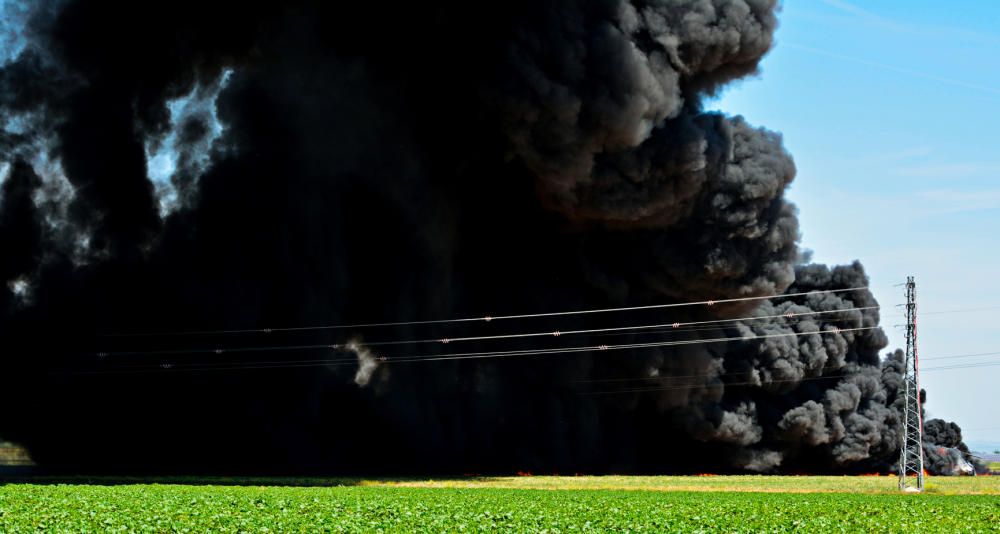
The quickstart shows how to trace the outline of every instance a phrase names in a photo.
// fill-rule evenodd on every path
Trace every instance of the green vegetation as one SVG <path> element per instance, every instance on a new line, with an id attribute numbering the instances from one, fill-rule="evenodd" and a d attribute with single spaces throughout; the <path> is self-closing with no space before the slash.
<path id="1" fill-rule="evenodd" d="M 907 527 L 922 531 L 963 532 L 988 531 L 1000 524 L 1000 497 L 993 495 L 914 495 L 892 494 L 720 492 L 716 493 L 647 491 L 670 486 L 677 477 L 525 477 L 516 479 L 474 479 L 475 489 L 456 487 L 400 487 L 411 482 L 353 481 L 355 485 L 324 487 L 147 485 L 50 485 L 10 484 L 0 487 L 0 532 L 49 531 L 156 532 L 193 531 L 233 532 L 394 531 L 452 532 L 457 531 L 726 531 L 730 532 L 793 531 L 897 531 Z M 771 477 L 748 485 L 767 486 L 766 480 L 780 483 L 796 478 L 801 491 L 830 487 L 827 477 Z M 578 489 L 603 478 L 608 486 L 628 487 L 632 490 Z M 513 489 L 502 486 L 513 480 L 523 486 L 540 485 L 550 489 Z M 866 485 L 868 478 L 879 480 L 889 477 L 862 477 L 845 479 Z M 711 480 L 762 477 L 702 477 Z M 811 478 L 824 478 L 817 484 L 802 484 Z M 444 484 L 426 480 L 427 485 Z"/>
<path id="2" fill-rule="evenodd" d="M 1000 462 L 991 462 L 989 465 L 989 469 L 992 471 L 1000 471 Z"/>

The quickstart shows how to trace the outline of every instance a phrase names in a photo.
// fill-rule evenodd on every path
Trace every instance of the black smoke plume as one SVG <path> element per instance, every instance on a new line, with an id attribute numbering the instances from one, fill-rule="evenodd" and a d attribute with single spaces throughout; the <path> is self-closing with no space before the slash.
<path id="1" fill-rule="evenodd" d="M 356 329 L 199 334 L 190 332 L 423 320 L 762 296 L 868 286 L 862 266 L 811 266 L 799 248 L 796 209 L 782 197 L 796 170 L 777 134 L 702 108 L 703 101 L 733 81 L 752 74 L 774 42 L 776 0 L 621 0 L 470 2 L 97 2 L 62 0 L 11 5 L 23 21 L 24 48 L 0 70 L 0 152 L 6 168 L 0 201 L 0 372 L 4 407 L 0 435 L 28 446 L 37 462 L 54 469 L 101 471 L 386 472 L 846 472 L 890 468 L 895 460 L 899 425 L 900 355 L 878 358 L 886 343 L 873 297 L 867 290 L 634 313 Z M 727 319 L 752 315 L 761 318 L 688 330 L 444 345 L 374 348 L 377 341 Z M 392 362 L 398 356 L 716 338 L 737 340 L 630 350 L 470 360 Z M 232 349 L 349 343 L 347 349 L 236 351 Z M 174 154 L 167 178 L 152 181 L 154 154 Z"/>
<path id="2" fill-rule="evenodd" d="M 924 460 L 930 472 L 953 475 L 989 474 L 989 464 L 972 454 L 962 439 L 961 429 L 957 424 L 939 419 L 932 419 L 924 422 Z"/>

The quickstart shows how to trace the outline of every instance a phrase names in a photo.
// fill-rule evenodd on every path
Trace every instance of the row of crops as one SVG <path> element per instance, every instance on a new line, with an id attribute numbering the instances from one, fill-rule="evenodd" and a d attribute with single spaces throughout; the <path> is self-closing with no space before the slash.
<path id="1" fill-rule="evenodd" d="M 582 531 L 685 532 L 708 531 L 749 532 L 896 531 L 909 528 L 922 532 L 993 532 L 1000 524 L 1000 497 L 993 495 L 897 495 L 821 493 L 707 493 L 638 491 L 417 488 L 403 487 L 274 487 L 146 485 L 95 486 L 89 485 L 12 485 L 0 486 L 0 532 L 52 531 L 97 532 L 263 532 L 496 531 L 571 532 Z"/>

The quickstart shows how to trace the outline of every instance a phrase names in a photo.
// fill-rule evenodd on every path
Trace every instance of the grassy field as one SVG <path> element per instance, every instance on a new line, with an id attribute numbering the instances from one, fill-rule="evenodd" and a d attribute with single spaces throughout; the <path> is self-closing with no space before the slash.
<path id="1" fill-rule="evenodd" d="M 423 531 L 430 532 L 483 531 L 573 532 L 578 531 L 709 531 L 746 532 L 897 531 L 908 527 L 923 532 L 994 532 L 1000 524 L 1000 477 L 934 478 L 927 494 L 906 496 L 893 491 L 895 480 L 888 477 L 516 477 L 512 478 L 472 478 L 446 481 L 267 479 L 271 485 L 231 485 L 265 480 L 217 479 L 214 485 L 156 484 L 87 485 L 79 484 L 9 484 L 0 486 L 0 531 L 203 532 Z M 307 482 L 345 485 L 323 486 L 283 486 L 278 484 Z"/>
<path id="2" fill-rule="evenodd" d="M 466 476 L 436 479 L 416 478 L 385 478 L 381 479 L 293 477 L 156 477 L 153 481 L 160 484 L 203 486 L 294 486 L 331 487 L 336 486 L 471 489 L 605 490 L 642 491 L 687 491 L 694 492 L 715 491 L 738 492 L 823 493 L 871 493 L 891 494 L 898 493 L 896 476 L 516 476 L 510 477 Z M 977 477 L 927 477 L 925 493 L 944 495 L 974 494 L 987 495 L 1000 495 L 1000 477 L 981 476 Z M 98 485 L 142 485 L 152 480 L 141 477 L 42 477 L 36 476 L 9 481 L 39 484 Z"/>
<path id="3" fill-rule="evenodd" d="M 894 476 L 646 476 L 581 476 L 577 477 L 528 476 L 524 477 L 471 477 L 462 479 L 430 480 L 358 480 L 354 484 L 365 486 L 382 486 L 471 489 L 492 488 L 518 489 L 684 491 L 696 492 L 707 491 L 742 492 L 815 493 L 874 493 L 889 494 L 898 493 L 898 478 Z M 1000 495 L 1000 477 L 927 477 L 926 493 L 946 495 L 969 494 Z"/>

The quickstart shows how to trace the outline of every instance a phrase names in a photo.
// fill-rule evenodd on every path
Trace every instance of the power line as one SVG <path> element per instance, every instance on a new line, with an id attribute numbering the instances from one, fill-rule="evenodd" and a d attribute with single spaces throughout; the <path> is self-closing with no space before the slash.
<path id="1" fill-rule="evenodd" d="M 700 374 L 696 375 L 670 375 L 626 378 L 614 378 L 594 379 L 578 380 L 573 382 L 580 383 L 624 382 L 647 381 L 680 378 L 691 378 L 721 376 L 716 374 Z M 969 364 L 958 364 L 954 365 L 925 368 L 920 369 L 924 371 L 943 370 L 976 367 L 984 367 L 1000 365 L 1000 362 L 978 362 Z M 922 357 L 922 359 L 929 360 L 991 355 L 1000 355 L 1000 352 L 992 352 L 990 353 L 984 353 L 960 355 L 955 355 L 935 357 Z M 729 375 L 734 373 L 723 373 Z"/>
<path id="2" fill-rule="evenodd" d="M 955 313 L 964 313 L 976 311 L 982 311 L 989 310 L 1000 309 L 1000 305 L 990 305 L 981 307 L 969 308 L 946 310 L 933 311 L 929 312 L 921 311 L 921 316 L 928 315 L 948 314 Z"/>
<path id="3" fill-rule="evenodd" d="M 149 351 L 96 352 L 98 356 L 125 355 L 171 355 L 205 353 L 250 352 L 289 350 L 342 349 L 341 344 L 306 344 L 304 345 L 285 345 L 254 347 L 224 348 L 180 349 Z M 617 330 L 635 330 L 627 334 L 649 334 L 669 332 L 714 330 L 713 324 L 722 324 L 790 316 L 786 314 L 776 315 L 734 318 L 709 321 L 683 322 L 658 325 L 651 325 L 628 327 L 618 327 Z M 440 338 L 363 343 L 367 346 L 396 345 L 412 343 L 439 343 L 443 341 L 501 339 L 507 337 L 529 337 L 554 335 L 554 331 L 536 333 L 456 338 Z M 801 312 L 792 314 L 791 317 L 871 309 L 879 309 L 879 306 L 869 306 L 814 312 Z M 924 312 L 922 314 L 960 313 L 1000 308 L 1000 306 L 985 307 Z M 611 332 L 617 328 L 576 331 L 558 332 L 563 334 L 606 331 Z M 613 336 L 626 334 L 606 333 L 601 335 Z M 272 332 L 278 330 L 262 329 L 260 331 Z M 977 355 L 961 355 L 953 357 L 969 357 Z M 882 317 L 894 316 L 903 314 L 887 314 Z M 671 327 L 664 330 L 656 330 L 660 327 Z M 385 324 L 402 324 L 400 323 L 381 323 Z M 165 335 L 183 335 L 183 333 Z M 643 333 L 644 329 L 651 329 Z M 828 322 L 838 321 L 835 319 Z"/>
<path id="4" fill-rule="evenodd" d="M 494 339 L 523 338 L 531 337 L 588 334 L 611 332 L 633 331 L 637 330 L 666 328 L 670 331 L 679 330 L 684 327 L 708 325 L 718 325 L 728 323 L 759 320 L 783 317 L 788 318 L 844 312 L 878 309 L 878 306 L 869 306 L 834 310 L 799 312 L 728 319 L 665 323 L 646 325 L 560 331 L 537 332 L 533 333 L 480 336 L 450 338 L 431 340 L 422 340 L 418 342 L 449 342 L 476 341 Z M 400 342 L 366 343 L 366 345 L 395 344 L 409 343 L 405 341 Z"/>
<path id="5" fill-rule="evenodd" d="M 797 312 L 788 312 L 780 314 L 700 321 L 677 322 L 602 328 L 503 334 L 461 337 L 364 342 L 360 344 L 366 347 L 391 346 L 414 344 L 446 344 L 473 341 L 543 337 L 554 337 L 615 332 L 631 332 L 649 329 L 668 329 L 655 332 L 679 332 L 692 331 L 700 327 L 709 326 L 713 328 L 729 323 L 746 322 L 777 318 L 794 318 L 857 311 L 877 310 L 879 306 L 868 306 L 832 310 Z M 235 352 L 254 352 L 280 350 L 343 349 L 345 344 L 309 344 L 301 345 L 225 348 L 179 349 L 148 351 L 133 351 L 99 352 L 98 356 L 169 355 L 203 353 L 212 353 L 221 354 Z"/>
<path id="6" fill-rule="evenodd" d="M 980 353 L 964 354 L 943 356 L 923 357 L 924 360 L 951 359 L 956 359 L 974 357 L 987 356 L 996 355 L 1000 355 L 1000 352 L 986 352 L 984 353 Z"/>
<path id="7" fill-rule="evenodd" d="M 879 328 L 878 326 L 840 329 L 836 328 L 822 331 L 724 337 L 703 339 L 608 345 L 593 345 L 544 349 L 531 349 L 500 351 L 492 351 L 389 357 L 377 357 L 382 363 L 402 363 L 497 358 L 521 356 L 544 355 L 636 349 L 716 343 L 740 340 L 747 341 L 776 338 L 873 330 Z M 167 369 L 190 370 L 216 370 L 265 368 L 304 367 L 323 366 L 357 361 L 342 358 L 327 360 L 312 360 L 300 363 L 280 362 L 270 365 L 261 365 L 261 362 L 252 362 L 245 365 L 241 361 L 230 364 L 212 364 L 208 367 L 180 366 L 184 364 L 173 364 Z M 83 374 L 103 374 L 109 370 L 87 372 L 79 372 Z M 133 367 L 123 369 L 118 372 L 139 370 Z M 164 369 L 162 365 L 150 370 Z"/>
<path id="8" fill-rule="evenodd" d="M 264 333 L 368 328 L 373 327 L 404 326 L 469 322 L 489 322 L 502 320 L 535 318 L 647 310 L 702 305 L 711 306 L 730 303 L 794 297 L 812 294 L 823 294 L 867 290 L 867 287 L 853 287 L 841 289 L 822 290 L 761 296 L 695 301 L 676 303 L 610 308 L 602 308 L 566 311 L 478 317 L 392 322 L 293 327 L 192 331 L 172 332 L 158 332 L 105 334 L 100 337 L 141 337 L 225 334 Z"/>
<path id="9" fill-rule="evenodd" d="M 680 378 L 719 378 L 749 374 L 757 370 L 726 373 L 649 377 L 629 379 L 612 379 L 575 381 L 581 383 L 619 381 L 617 382 L 644 380 L 660 380 Z M 701 388 L 707 385 L 702 383 L 700 384 L 670 384 L 663 386 L 649 386 L 584 393 L 587 394 L 603 394 L 645 392 Z M 840 374 L 792 379 L 784 379 L 761 381 L 735 382 L 721 382 L 725 386 L 756 385 L 766 385 L 776 383 L 786 383 L 849 377 L 853 374 Z M 992 362 L 981 364 L 971 364 L 952 366 L 922 368 L 921 372 L 946 370 L 975 367 L 999 366 L 1000 362 Z M 984 429 L 963 429 L 963 431 L 980 430 Z"/>
<path id="10" fill-rule="evenodd" d="M 902 68 L 861 58 L 854 57 L 816 48 L 786 42 L 782 45 L 787 48 L 797 49 L 811 53 L 866 65 L 886 70 L 957 86 L 988 92 L 996 94 L 1000 94 L 1000 89 L 993 87 L 977 84 L 949 78 L 914 70 Z"/>
<path id="11" fill-rule="evenodd" d="M 978 362 L 980 363 L 962 364 L 924 368 L 921 370 L 923 371 L 946 370 L 961 369 L 985 367 L 990 367 L 1000 365 L 1000 362 Z"/>
<path id="12" fill-rule="evenodd" d="M 334 364 L 342 362 L 357 363 L 357 357 L 345 357 L 343 358 L 316 358 L 300 360 L 259 361 L 245 362 L 249 365 L 262 365 L 279 366 L 283 364 Z M 532 354 L 555 353 L 569 349 L 576 349 L 572 347 L 557 348 L 544 349 L 525 349 L 509 351 L 486 351 L 482 352 L 434 355 L 430 355 L 426 357 L 479 355 L 500 354 Z M 244 362 L 214 363 L 190 363 L 168 364 L 172 367 L 194 366 L 201 365 L 227 365 L 238 366 Z M 310 345 L 291 348 L 337 348 L 337 350 L 348 350 L 345 345 Z M 687 343 L 701 343 L 700 339 L 692 340 L 678 340 L 654 343 L 657 346 L 664 346 L 668 344 Z M 412 358 L 423 358 L 419 356 L 408 356 L 406 357 L 386 357 L 384 361 L 403 361 Z M 122 365 L 121 369 L 150 367 L 150 364 Z M 282 347 L 253 347 L 252 350 L 276 350 Z M 624 347 L 639 348 L 650 343 L 622 345 Z M 830 331 L 818 331 L 816 332 L 802 332 L 797 335 L 807 335 L 815 333 L 825 333 Z M 755 339 L 755 337 L 732 337 L 724 339 Z M 170 351 L 171 354 L 178 353 L 189 354 L 189 351 L 178 350 L 180 351 Z M 220 353 L 239 352 L 239 350 L 228 349 Z M 610 345 L 595 345 L 600 351 L 602 347 L 613 347 Z M 674 332 L 672 329 L 648 333 Z M 847 319 L 833 319 L 826 322 L 834 322 Z M 213 349 L 201 349 L 210 352 Z M 367 347 L 368 343 L 359 345 Z M 129 354 L 140 354 L 138 353 L 125 353 Z"/>
<path id="13" fill-rule="evenodd" d="M 863 327 L 861 328 L 831 330 L 816 332 L 791 333 L 749 337 L 743 336 L 722 338 L 613 345 L 604 345 L 561 348 L 459 353 L 454 354 L 389 357 L 380 359 L 381 363 L 403 363 L 543 355 L 648 348 L 766 338 L 787 337 L 838 332 L 871 330 L 878 327 Z M 266 362 L 235 362 L 228 364 L 174 364 L 141 368 L 131 367 L 114 370 L 82 371 L 76 374 L 127 374 L 135 372 L 162 371 L 214 371 L 300 368 L 357 365 L 357 358 Z M 684 375 L 668 375 L 649 377 L 580 380 L 575 383 L 604 382 L 621 382 L 647 380 L 671 380 L 685 378 L 718 378 L 752 373 L 757 370 L 739 372 Z M 704 384 L 693 384 L 621 389 L 592 393 L 601 394 L 658 391 L 704 387 Z M 982 362 L 978 363 L 926 368 L 922 371 L 930 371 L 997 366 L 1000 362 Z M 808 381 L 851 376 L 845 374 L 782 380 L 768 380 L 765 384 Z M 725 386 L 760 385 L 759 381 L 747 382 L 725 382 Z M 976 354 L 981 355 L 1000 354 L 996 352 Z M 949 358 L 969 355 L 938 357 Z"/>
<path id="14" fill-rule="evenodd" d="M 645 331 L 641 330 L 617 333 L 611 333 L 597 334 L 593 337 L 606 337 L 630 335 L 650 335 L 672 333 L 679 331 L 688 332 L 695 332 L 714 331 L 718 330 L 720 326 L 728 326 L 723 324 L 718 325 L 700 326 L 694 326 L 687 328 L 683 328 L 675 329 L 671 328 L 661 329 L 663 328 L 652 329 Z M 844 318 L 827 318 L 823 320 L 824 324 L 845 322 L 854 320 L 856 318 L 846 317 Z M 740 319 L 735 319 L 732 321 L 741 323 L 753 320 L 755 318 L 744 318 Z M 838 311 L 849 311 L 847 309 L 820 313 L 835 313 Z M 850 308 L 853 309 L 862 309 L 860 308 Z M 734 324 L 733 326 L 739 326 Z"/>
<path id="15" fill-rule="evenodd" d="M 599 395 L 621 393 L 652 392 L 703 388 L 712 384 L 678 384 L 674 385 L 642 387 L 582 393 L 586 395 Z M 777 383 L 794 383 L 835 378 L 846 378 L 855 375 L 851 374 L 837 374 L 812 377 L 807 377 L 792 379 L 781 379 L 762 381 L 730 382 L 721 382 L 720 385 L 728 386 L 767 385 Z M 755 371 L 745 371 L 730 373 L 672 376 L 654 377 L 659 379 L 676 378 L 720 378 L 751 373 Z M 944 370 L 944 368 L 924 368 L 920 371 Z M 981 430 L 983 429 L 963 429 L 963 431 Z M 990 365 L 1000 365 L 999 361 Z"/>
<path id="16" fill-rule="evenodd" d="M 429 361 L 554 354 L 609 350 L 638 349 L 690 344 L 711 343 L 727 341 L 817 334 L 822 332 L 803 332 L 801 333 L 716 338 L 707 340 L 681 340 L 613 345 L 597 345 L 543 349 L 529 349 L 506 351 L 489 351 L 434 355 L 406 356 L 381 358 L 383 362 L 405 363 L 416 361 Z M 144 367 L 153 370 L 165 369 L 216 370 L 268 369 L 324 366 L 355 365 L 358 360 L 354 356 L 345 358 L 221 363 L 167 364 Z M 324 348 L 344 349 L 342 345 L 324 345 L 311 345 L 258 347 L 248 347 L 237 349 L 195 349 L 155 352 L 160 355 L 185 354 L 204 352 L 224 353 L 231 352 L 251 352 Z M 998 364 L 987 362 L 934 367 L 926 370 L 941 370 L 993 366 Z M 652 377 L 597 379 L 578 382 L 609 382 L 664 379 L 673 377 Z M 1000 351 L 924 358 L 930 360 L 997 355 Z M 876 307 L 860 307 L 820 312 L 800 312 L 797 316 L 871 309 Z M 115 372 L 125 372 L 142 369 L 142 366 L 132 366 L 116 370 L 103 370 L 96 373 Z M 704 322 L 735 321 L 780 317 L 785 315 L 773 316 L 763 316 Z M 639 328 L 643 327 L 618 327 L 611 329 L 594 329 L 600 331 Z M 870 330 L 879 327 L 867 327 L 858 329 L 844 329 L 836 331 Z M 672 332 L 671 329 L 658 332 Z M 699 375 L 686 375 L 693 378 Z"/>

